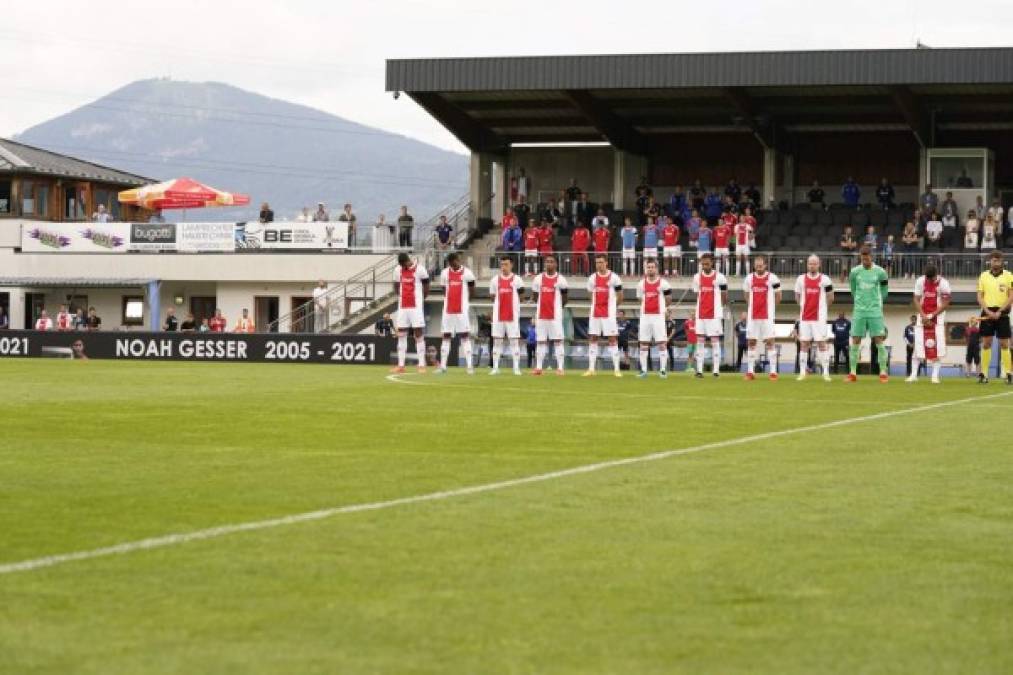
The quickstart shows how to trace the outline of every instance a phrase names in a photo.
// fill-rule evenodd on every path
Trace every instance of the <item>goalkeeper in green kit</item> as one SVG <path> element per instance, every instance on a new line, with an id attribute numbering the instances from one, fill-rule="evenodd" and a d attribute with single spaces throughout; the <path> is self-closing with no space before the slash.
<path id="1" fill-rule="evenodd" d="M 881 266 L 873 264 L 871 247 L 866 245 L 861 248 L 860 255 L 861 265 L 852 269 L 849 276 L 850 290 L 854 305 L 852 321 L 850 355 L 850 372 L 846 379 L 847 383 L 857 381 L 857 369 L 860 356 L 862 339 L 867 335 L 871 337 L 880 368 L 879 380 L 884 383 L 888 381 L 889 366 L 887 349 L 884 341 L 886 333 L 883 309 L 884 302 L 888 294 L 888 274 Z"/>

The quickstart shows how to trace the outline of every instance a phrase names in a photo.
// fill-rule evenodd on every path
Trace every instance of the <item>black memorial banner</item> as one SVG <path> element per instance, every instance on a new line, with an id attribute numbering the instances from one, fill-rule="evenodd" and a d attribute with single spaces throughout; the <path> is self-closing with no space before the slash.
<path id="1" fill-rule="evenodd" d="M 396 338 L 367 335 L 293 334 L 261 333 L 248 334 L 232 333 L 70 332 L 9 330 L 0 332 L 0 358 L 45 358 L 174 361 L 259 362 L 386 365 L 396 363 Z M 427 338 L 426 358 L 428 366 L 436 365 L 439 354 L 440 338 Z M 408 365 L 416 366 L 414 339 L 409 337 Z M 449 360 L 450 364 L 457 364 L 458 345 L 455 341 Z"/>

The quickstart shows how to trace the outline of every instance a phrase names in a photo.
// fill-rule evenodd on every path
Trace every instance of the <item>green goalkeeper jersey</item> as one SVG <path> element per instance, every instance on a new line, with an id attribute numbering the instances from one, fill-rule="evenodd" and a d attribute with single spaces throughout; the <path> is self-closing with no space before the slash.
<path id="1" fill-rule="evenodd" d="M 849 283 L 854 305 L 853 317 L 883 317 L 883 306 L 888 293 L 888 276 L 886 271 L 880 266 L 874 264 L 868 269 L 860 265 L 850 270 Z"/>

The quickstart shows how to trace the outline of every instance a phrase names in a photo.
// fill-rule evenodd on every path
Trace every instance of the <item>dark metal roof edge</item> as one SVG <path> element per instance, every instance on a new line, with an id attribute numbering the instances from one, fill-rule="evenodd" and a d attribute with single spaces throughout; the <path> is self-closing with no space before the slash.
<path id="1" fill-rule="evenodd" d="M 771 86 L 856 84 L 1013 82 L 1013 47 L 962 47 L 937 49 L 914 49 L 906 48 L 841 50 L 702 52 L 491 57 L 447 57 L 416 59 L 391 59 L 386 62 L 386 91 L 442 91 L 583 88 L 635 88 L 697 86 Z"/>

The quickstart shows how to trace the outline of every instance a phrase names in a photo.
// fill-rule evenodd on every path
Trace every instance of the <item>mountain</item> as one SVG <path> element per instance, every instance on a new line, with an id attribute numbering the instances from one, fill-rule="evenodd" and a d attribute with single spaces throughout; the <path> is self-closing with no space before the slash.
<path id="1" fill-rule="evenodd" d="M 223 190 L 250 194 L 251 207 L 203 212 L 200 217 L 231 220 L 255 217 L 261 202 L 269 202 L 278 219 L 293 218 L 304 205 L 315 209 L 316 202 L 325 202 L 335 218 L 345 202 L 351 202 L 358 219 L 371 223 L 380 212 L 395 219 L 400 205 L 407 204 L 417 220 L 426 218 L 467 191 L 468 158 L 397 134 L 358 124 L 318 110 L 246 91 L 226 84 L 151 79 L 134 82 L 84 106 L 24 131 L 16 140 L 161 180 L 186 175 Z"/>

